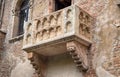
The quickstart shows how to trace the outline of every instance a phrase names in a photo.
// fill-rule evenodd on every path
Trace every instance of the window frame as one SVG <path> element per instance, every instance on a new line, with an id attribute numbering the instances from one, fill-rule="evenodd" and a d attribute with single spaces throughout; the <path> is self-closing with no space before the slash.
<path id="1" fill-rule="evenodd" d="M 2 22 L 4 11 L 5 4 L 5 0 L 0 0 L 0 29 L 2 26 Z"/>
<path id="2" fill-rule="evenodd" d="M 28 20 L 29 8 L 29 0 L 24 0 L 21 4 L 20 6 L 19 13 L 18 26 L 17 36 L 24 34 L 24 29 L 23 29 L 25 22 L 29 21 Z M 26 2 L 25 3 L 25 1 L 26 1 Z M 27 1 L 28 1 L 28 2 L 27 3 Z"/>
<path id="3" fill-rule="evenodd" d="M 23 0 L 13 0 L 13 1 L 12 5 L 13 3 L 12 7 L 11 11 L 12 9 L 11 13 L 12 19 L 10 20 L 12 20 L 11 24 L 11 28 L 12 28 L 10 31 L 10 35 L 9 40 L 10 38 L 9 42 L 10 41 L 21 38 L 22 36 L 23 38 L 24 33 L 21 35 L 17 35 L 18 28 L 19 26 L 18 27 L 19 23 L 18 25 L 19 21 L 18 11 L 20 8 L 21 3 L 22 5 Z M 32 11 L 31 9 L 33 8 L 29 8 L 28 13 L 29 11 L 28 16 L 28 20 L 30 20 L 31 19 L 30 15 Z M 33 0 L 29 0 L 29 4 L 31 1 L 31 4 Z M 24 22 L 24 24 L 25 24 L 25 23 Z M 24 26 L 23 25 L 23 27 L 24 27 Z M 23 30 L 24 30 L 24 29 L 23 28 Z"/>

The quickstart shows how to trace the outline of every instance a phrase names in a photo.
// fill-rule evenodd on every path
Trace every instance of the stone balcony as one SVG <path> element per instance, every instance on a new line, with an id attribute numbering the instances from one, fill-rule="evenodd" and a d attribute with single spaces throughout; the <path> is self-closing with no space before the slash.
<path id="1" fill-rule="evenodd" d="M 93 24 L 94 19 L 86 12 L 76 5 L 73 5 L 55 12 L 49 14 L 28 22 L 27 21 L 24 28 L 25 34 L 24 32 L 23 49 L 24 50 L 28 52 L 34 52 L 42 55 L 49 56 L 55 55 L 63 53 L 67 51 L 66 44 L 71 41 L 76 41 L 80 43 L 80 44 L 86 46 L 84 47 L 88 47 L 92 42 L 91 41 L 91 28 Z"/>

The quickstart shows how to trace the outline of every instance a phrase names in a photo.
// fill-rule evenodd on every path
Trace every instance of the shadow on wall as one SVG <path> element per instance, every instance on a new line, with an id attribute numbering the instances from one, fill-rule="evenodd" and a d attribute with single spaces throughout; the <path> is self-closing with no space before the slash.
<path id="1" fill-rule="evenodd" d="M 33 70 L 32 65 L 30 65 L 30 61 L 26 59 L 26 61 L 24 62 L 19 62 L 16 66 L 12 71 L 11 73 L 11 77 L 32 77 L 32 76 L 34 72 L 34 68 Z"/>

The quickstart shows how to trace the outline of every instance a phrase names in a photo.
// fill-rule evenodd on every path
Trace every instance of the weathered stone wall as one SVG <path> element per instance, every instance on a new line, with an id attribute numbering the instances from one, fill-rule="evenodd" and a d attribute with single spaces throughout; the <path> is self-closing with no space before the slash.
<path id="1" fill-rule="evenodd" d="M 93 34 L 93 43 L 91 51 L 93 54 L 93 58 L 92 63 L 93 61 L 93 66 L 98 77 L 119 77 L 120 75 L 120 65 L 119 61 L 120 55 L 120 9 L 117 5 L 117 3 L 120 3 L 120 1 L 118 0 L 74 0 L 74 4 L 75 3 L 86 11 L 90 14 L 95 18 L 95 23 L 94 23 L 92 32 Z M 11 32 L 12 22 L 12 5 L 14 5 L 13 2 L 15 0 L 6 0 L 5 3 L 5 12 L 4 12 L 2 28 L 1 29 L 7 33 L 6 35 L 4 47 L 4 51 L 0 53 L 2 54 L 2 59 L 0 62 L 0 77 L 32 77 L 34 70 L 30 62 L 27 58 L 28 56 L 26 52 L 22 50 L 22 37 L 17 37 L 15 38 L 11 40 L 11 35 L 12 31 Z M 48 4 L 49 6 L 48 0 L 34 0 L 32 8 L 31 14 L 32 19 L 35 19 L 36 17 L 40 17 L 49 13 L 49 9 Z M 69 68 L 75 72 L 73 73 L 77 73 L 75 68 L 71 62 L 72 61 L 68 61 L 68 63 L 70 63 L 73 67 Z M 49 69 L 53 69 L 54 62 L 55 61 L 49 60 L 52 61 L 48 64 L 53 64 Z M 64 73 L 60 72 L 63 74 L 65 73 L 65 76 L 63 77 L 67 76 L 66 71 Z M 59 70 L 55 69 L 56 72 L 61 71 L 59 68 Z M 48 74 L 53 77 L 55 75 L 53 75 L 49 73 Z M 58 68 L 59 67 L 59 63 L 56 67 Z M 63 58 L 63 62 L 64 64 L 64 60 Z M 65 66 L 65 70 L 67 69 Z M 61 62 L 60 65 L 62 65 Z M 11 43 L 10 40 L 12 41 Z"/>
<path id="2" fill-rule="evenodd" d="M 82 74 L 83 73 L 79 73 L 81 72 L 77 69 L 76 70 L 76 66 L 73 61 L 70 55 L 68 54 L 61 54 L 63 55 L 59 55 L 49 58 L 48 65 L 46 68 L 47 68 L 46 72 L 46 76 L 44 77 L 65 77 L 63 76 L 70 77 L 83 77 Z"/>
<path id="3" fill-rule="evenodd" d="M 115 4 L 117 4 L 120 2 L 116 0 L 112 1 L 114 0 L 103 0 L 105 1 L 100 0 L 94 1 L 96 0 L 91 1 L 89 0 L 85 2 L 87 3 L 86 4 L 80 5 L 79 6 L 81 7 L 93 16 L 94 16 L 96 20 L 95 24 L 93 28 L 93 50 L 91 52 L 94 54 L 93 59 L 93 65 L 96 70 L 96 72 L 98 76 L 99 77 L 118 77 L 120 75 L 119 72 L 120 74 L 119 67 L 119 56 L 118 54 L 120 50 L 119 45 L 120 45 L 119 42 L 120 38 L 119 40 L 120 34 L 119 35 L 120 18 L 120 8 Z"/>
<path id="4" fill-rule="evenodd" d="M 10 24 L 7 24 L 11 21 L 9 20 L 11 15 L 10 14 L 11 10 L 10 5 L 11 7 L 11 1 L 9 0 L 5 0 L 5 5 L 3 15 L 2 25 L 1 30 L 5 32 L 7 31 L 7 26 Z"/>
<path id="5" fill-rule="evenodd" d="M 2 56 L 1 57 L 2 60 L 0 62 L 0 77 L 20 77 L 18 76 L 23 77 L 30 77 L 30 76 L 32 77 L 32 75 L 34 71 L 34 69 L 33 69 L 31 64 L 30 66 L 30 62 L 27 58 L 27 53 L 25 53 L 22 49 L 22 37 L 18 38 L 20 37 L 11 38 L 12 30 L 12 17 L 13 19 L 12 5 L 16 5 L 12 3 L 15 1 L 18 1 L 16 0 L 5 0 L 5 8 L 4 13 L 2 26 L 1 30 L 6 32 L 6 37 L 5 39 L 4 48 L 1 53 Z M 11 40 L 12 42 L 9 41 Z M 21 68 L 21 72 L 20 70 Z M 30 73 L 27 73 L 28 72 Z"/>
<path id="6" fill-rule="evenodd" d="M 7 33 L 6 35 L 4 47 L 4 51 L 1 52 L 1 57 L 2 59 L 0 63 L 0 77 L 32 77 L 34 72 L 34 70 L 28 59 L 28 56 L 26 52 L 22 50 L 23 36 L 18 37 L 20 36 L 13 37 L 12 34 L 13 23 L 16 23 L 12 21 L 14 16 L 13 12 L 14 10 L 13 6 L 14 7 L 15 7 L 18 0 L 6 0 L 5 3 L 5 8 L 4 13 L 2 26 L 1 30 L 6 32 Z M 31 16 L 29 16 L 33 19 L 37 18 L 35 17 L 40 17 L 48 12 L 45 11 L 48 11 L 48 1 L 46 0 L 34 0 L 33 3 L 35 5 L 31 6 L 32 11 L 31 9 Z M 41 10 L 38 10 L 39 9 Z"/>
<path id="7" fill-rule="evenodd" d="M 118 64 L 114 62 L 114 58 L 115 56 L 118 57 L 120 56 L 118 55 L 113 54 L 120 51 L 118 47 L 120 44 L 119 45 L 120 37 L 119 39 L 120 35 L 119 33 L 120 19 L 120 7 L 119 9 L 117 5 L 116 7 L 116 2 L 114 1 L 107 1 L 103 3 L 104 5 L 102 12 L 100 13 L 96 19 L 96 26 L 95 31 L 96 33 L 94 35 L 94 40 L 96 44 L 95 43 L 96 47 L 95 54 L 96 56 L 94 58 L 94 65 L 98 71 L 96 72 L 98 73 L 102 72 L 97 69 L 101 68 L 106 62 L 111 61 L 104 67 L 108 69 L 105 70 L 109 69 L 109 72 L 110 70 L 112 74 L 118 77 L 120 74 L 119 67 L 118 65 L 116 69 L 114 66 L 114 65 Z M 118 59 L 117 61 L 119 61 Z"/>
<path id="8" fill-rule="evenodd" d="M 34 0 L 33 4 L 34 5 L 30 7 L 33 7 L 32 19 L 35 19 L 44 15 L 47 15 L 49 12 L 49 1 L 47 0 Z M 38 11 L 38 9 L 39 9 L 39 10 Z"/>

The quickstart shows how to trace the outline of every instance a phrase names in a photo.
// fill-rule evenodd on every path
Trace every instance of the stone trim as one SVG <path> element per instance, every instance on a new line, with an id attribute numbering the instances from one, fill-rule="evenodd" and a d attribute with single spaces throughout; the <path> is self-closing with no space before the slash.
<path id="1" fill-rule="evenodd" d="M 24 35 L 25 34 L 21 35 L 11 38 L 9 41 L 11 43 L 18 41 L 23 40 Z"/>
<path id="2" fill-rule="evenodd" d="M 41 77 L 41 74 L 40 69 L 38 65 L 35 61 L 35 57 L 37 56 L 34 56 L 33 52 L 32 55 L 29 59 L 30 60 L 32 65 L 35 70 L 35 74 L 34 72 L 35 77 L 38 76 L 36 77 Z"/>
<path id="3" fill-rule="evenodd" d="M 0 13 L 0 29 L 2 26 L 2 22 L 4 11 L 5 4 L 5 0 L 3 0 L 1 4 Z"/>
<path id="4" fill-rule="evenodd" d="M 35 70 L 34 75 L 33 73 L 33 77 L 45 77 L 43 73 L 44 71 L 43 72 L 44 68 L 44 67 L 46 63 L 43 61 L 47 58 L 43 56 L 41 56 L 36 53 L 29 52 L 28 54 L 28 58 L 31 62 L 32 65 Z"/>
<path id="5" fill-rule="evenodd" d="M 7 33 L 5 32 L 0 29 L 0 33 L 5 34 Z"/>
<path id="6" fill-rule="evenodd" d="M 12 7 L 11 11 L 12 9 L 12 24 L 11 28 L 12 26 L 10 38 L 12 38 L 9 40 L 20 37 L 18 35 L 17 37 L 18 25 L 19 20 L 18 22 L 19 19 L 18 14 L 20 8 L 19 8 L 23 0 L 13 0 L 13 1 L 12 5 L 13 3 Z M 31 20 L 32 19 L 31 14 L 32 16 L 31 12 L 32 14 L 32 8 L 30 8 L 29 11 L 28 20 Z M 30 3 L 30 7 L 32 5 L 33 1 L 34 0 L 30 0 L 29 5 Z M 20 36 L 22 36 L 21 34 Z"/>

